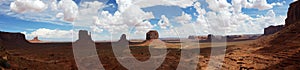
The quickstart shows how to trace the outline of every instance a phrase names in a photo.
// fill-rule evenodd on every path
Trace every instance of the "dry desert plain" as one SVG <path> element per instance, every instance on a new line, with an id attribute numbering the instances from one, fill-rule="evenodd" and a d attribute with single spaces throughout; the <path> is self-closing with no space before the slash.
<path id="1" fill-rule="evenodd" d="M 257 39 L 253 40 L 241 40 L 226 42 L 226 50 L 222 51 L 211 51 L 212 48 L 223 48 L 219 46 L 211 46 L 211 42 L 203 42 L 197 43 L 201 45 L 189 45 L 195 48 L 190 50 L 200 49 L 200 54 L 196 55 L 195 57 L 199 58 L 199 61 L 190 62 L 197 64 L 197 69 L 201 70 L 205 70 L 208 66 L 209 59 L 213 57 L 219 57 L 224 54 L 220 54 L 210 55 L 211 52 L 226 52 L 224 58 L 223 65 L 219 68 L 226 70 L 252 70 L 250 69 L 259 70 L 300 70 L 300 12 L 299 8 L 300 6 L 300 1 L 296 1 L 291 4 L 287 14 L 286 22 L 283 28 L 279 31 L 273 34 L 267 35 L 262 36 Z M 77 67 L 74 58 L 72 47 L 72 42 L 52 42 L 34 43 L 30 43 L 25 40 L 25 36 L 21 34 L 13 34 L 2 32 L 0 32 L 0 54 L 1 58 L 0 62 L 1 69 L 24 70 L 77 70 Z M 99 58 L 101 62 L 105 69 L 110 70 L 127 70 L 117 60 L 112 50 L 112 42 L 96 42 L 96 49 Z M 159 41 L 165 43 L 167 47 L 168 53 L 164 61 L 157 70 L 173 70 L 177 68 L 179 63 L 180 58 L 182 50 L 180 42 L 173 42 Z M 131 54 L 140 61 L 145 61 L 149 59 L 150 55 L 148 48 L 153 48 L 159 50 L 163 48 L 156 48 L 152 46 L 147 46 L 152 43 L 150 40 L 145 42 L 129 42 L 130 49 Z M 86 61 L 90 61 L 87 58 Z"/>
<path id="2" fill-rule="evenodd" d="M 44 70 L 77 70 L 76 64 L 74 60 L 72 49 L 72 43 L 30 43 L 31 47 L 13 48 L 7 48 L 6 51 L 2 51 L 1 54 L 8 56 L 8 62 L 12 67 L 8 69 L 13 69 Z M 275 69 L 284 67 L 291 65 L 295 65 L 297 66 L 291 66 L 292 69 L 297 69 L 300 67 L 298 65 L 300 61 L 300 56 L 294 56 L 299 54 L 300 48 L 294 49 L 295 53 L 286 53 L 282 52 L 281 54 L 275 55 L 267 55 L 256 53 L 255 52 L 261 48 L 258 44 L 254 44 L 258 40 L 246 40 L 248 41 L 243 41 L 227 42 L 227 46 L 224 63 L 221 69 L 237 70 L 242 68 L 245 69 Z M 111 42 L 96 42 L 97 50 L 101 62 L 105 69 L 110 70 L 126 70 L 126 68 L 121 65 L 116 59 L 113 53 L 111 46 Z M 181 43 L 167 43 L 168 51 L 167 57 L 163 63 L 157 70 L 173 70 L 177 68 L 181 56 L 180 51 Z M 198 65 L 197 69 L 201 70 L 206 69 L 208 62 L 210 57 L 216 57 L 220 55 L 210 55 L 211 47 L 219 48 L 216 46 L 211 46 L 211 43 L 207 42 L 208 43 L 199 43 L 199 48 L 201 53 L 198 55 L 199 59 Z M 147 46 L 143 46 L 142 43 L 130 43 L 131 52 L 137 59 L 141 61 L 145 61 L 150 58 L 150 54 L 148 50 L 150 48 Z M 293 61 L 291 62 L 286 61 L 285 59 L 291 59 L 292 57 Z M 289 50 L 285 51 L 289 52 Z"/>

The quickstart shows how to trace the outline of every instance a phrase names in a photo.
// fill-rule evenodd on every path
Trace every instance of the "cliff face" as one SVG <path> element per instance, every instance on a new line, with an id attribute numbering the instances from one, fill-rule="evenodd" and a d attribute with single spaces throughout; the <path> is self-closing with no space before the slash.
<path id="1" fill-rule="evenodd" d="M 29 42 L 25 39 L 25 35 L 21 33 L 14 33 L 4 32 L 0 32 L 0 40 L 1 38 L 0 42 L 4 45 L 2 46 L 9 47 L 7 46 L 8 44 L 10 48 L 12 46 L 28 46 L 29 44 Z"/>
<path id="2" fill-rule="evenodd" d="M 298 1 L 291 4 L 289 9 L 288 11 L 288 15 L 286 20 L 286 24 L 283 29 L 276 33 L 271 35 L 266 36 L 261 38 L 261 40 L 258 40 L 259 48 L 261 45 L 261 48 L 256 51 L 256 53 L 266 55 L 267 57 L 271 57 L 275 59 L 274 61 L 269 61 L 277 63 L 275 64 L 265 68 L 270 69 L 274 69 L 283 70 L 285 69 L 298 70 L 300 67 L 298 63 L 300 62 L 300 21 L 299 23 L 300 17 L 300 2 Z"/>
<path id="3" fill-rule="evenodd" d="M 288 15 L 286 21 L 286 25 L 280 31 L 276 33 L 262 38 L 260 42 L 261 43 L 266 46 L 270 46 L 265 48 L 261 49 L 261 51 L 276 52 L 282 51 L 282 49 L 294 50 L 295 48 L 299 48 L 300 49 L 300 17 L 300 3 L 298 0 L 290 5 L 290 7 L 288 11 Z M 293 48 L 293 49 L 289 49 L 289 48 Z"/>
<path id="4" fill-rule="evenodd" d="M 264 29 L 264 35 L 268 35 L 273 34 L 283 29 L 285 27 L 282 25 L 278 25 L 280 26 L 271 26 Z"/>
<path id="5" fill-rule="evenodd" d="M 271 26 L 267 28 L 265 28 L 264 35 L 265 35 L 273 34 L 279 31 L 284 28 L 292 28 L 288 26 L 292 25 L 296 26 L 300 25 L 297 23 L 300 22 L 300 3 L 299 1 L 295 1 L 295 2 L 290 4 L 290 6 L 288 10 L 287 17 L 285 21 L 285 25 L 283 26 L 279 25 L 281 26 Z M 287 30 L 289 29 L 285 29 L 283 30 Z"/>
<path id="6" fill-rule="evenodd" d="M 300 2 L 298 1 L 295 2 L 291 4 L 290 5 L 287 15 L 287 19 L 285 20 L 286 24 L 286 26 L 288 26 L 296 22 L 300 21 Z"/>
<path id="7" fill-rule="evenodd" d="M 270 44 L 287 45 L 300 45 L 300 2 L 298 1 L 295 2 L 291 4 L 290 5 L 289 9 L 287 14 L 288 14 L 286 19 L 286 23 L 285 27 L 276 34 L 272 36 L 273 38 L 274 39 L 270 41 Z"/>
<path id="8" fill-rule="evenodd" d="M 300 22 L 296 22 L 291 24 L 287 27 L 286 27 L 271 37 L 274 37 L 271 39 L 274 39 L 270 41 L 270 44 L 279 45 L 300 45 Z"/>
<path id="9" fill-rule="evenodd" d="M 15 41 L 20 42 L 20 41 L 27 42 L 25 38 L 25 35 L 21 33 L 14 33 L 4 32 L 0 32 L 0 37 L 3 41 L 7 41 L 11 42 Z"/>

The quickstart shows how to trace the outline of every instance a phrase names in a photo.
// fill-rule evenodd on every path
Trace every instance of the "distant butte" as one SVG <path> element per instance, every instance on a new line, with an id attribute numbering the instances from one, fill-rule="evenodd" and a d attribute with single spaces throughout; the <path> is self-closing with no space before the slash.
<path id="1" fill-rule="evenodd" d="M 93 41 L 90 34 L 92 34 L 87 32 L 89 31 L 85 30 L 80 30 L 79 33 L 79 39 L 77 41 L 85 40 L 88 41 Z"/>
<path id="2" fill-rule="evenodd" d="M 163 46 L 160 45 L 165 45 L 165 42 L 159 39 L 159 33 L 155 30 L 150 30 L 150 31 L 146 33 L 146 39 L 143 43 L 143 44 L 140 45 L 147 46 L 153 45 L 151 46 L 158 48 Z"/>
<path id="3" fill-rule="evenodd" d="M 31 40 L 28 41 L 30 42 L 41 42 L 41 39 L 40 41 L 37 35 L 36 37 L 35 37 Z"/>
<path id="4" fill-rule="evenodd" d="M 146 33 L 146 40 L 158 39 L 159 37 L 159 35 L 157 31 L 155 30 L 150 30 L 150 31 Z"/>
<path id="5" fill-rule="evenodd" d="M 130 41 L 128 40 L 127 39 L 126 34 L 122 34 L 120 38 L 119 42 Z"/>

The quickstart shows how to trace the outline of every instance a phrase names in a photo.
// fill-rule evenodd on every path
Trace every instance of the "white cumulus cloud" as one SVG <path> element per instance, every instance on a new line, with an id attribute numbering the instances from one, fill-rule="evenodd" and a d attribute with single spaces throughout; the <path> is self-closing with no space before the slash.
<path id="1" fill-rule="evenodd" d="M 98 12 L 99 14 L 98 10 L 102 9 L 105 5 L 101 2 L 97 1 L 93 1 L 91 2 L 82 2 L 79 7 L 78 17 L 77 18 L 74 22 L 73 25 L 76 26 L 80 26 L 87 27 L 96 25 L 94 23 L 95 19 L 94 21 L 95 18 L 93 17 L 98 17 Z"/>
<path id="2" fill-rule="evenodd" d="M 260 10 L 270 9 L 274 7 L 270 4 L 268 4 L 266 0 L 254 0 L 252 7 L 253 8 L 258 8 Z"/>
<path id="3" fill-rule="evenodd" d="M 39 36 L 37 37 L 46 38 L 72 38 L 72 36 L 73 34 L 71 33 L 77 33 L 72 30 L 64 30 L 54 29 L 54 30 L 43 28 L 39 28 L 41 29 L 38 29 L 28 34 L 26 34 L 27 36 L 32 37 Z"/>
<path id="4" fill-rule="evenodd" d="M 256 33 L 261 33 L 263 29 L 264 28 L 271 25 L 277 25 L 284 24 L 284 17 L 282 16 L 276 16 L 274 11 L 272 10 L 268 10 L 270 11 L 265 14 L 267 15 L 261 15 L 257 17 L 252 17 L 242 12 L 242 8 L 251 8 L 261 10 L 267 10 L 273 8 L 273 6 L 280 6 L 281 3 L 273 3 L 269 4 L 264 0 L 232 0 L 230 5 L 226 0 L 206 0 L 209 6 L 208 7 L 213 11 L 204 11 L 206 10 L 200 8 L 200 3 L 195 2 L 194 6 L 199 14 L 196 21 L 194 22 L 197 27 L 195 27 L 202 31 L 198 31 L 201 33 L 223 34 L 225 33 L 229 34 Z"/>
<path id="5" fill-rule="evenodd" d="M 214 11 L 220 11 L 229 10 L 229 7 L 231 7 L 231 3 L 230 5 L 226 0 L 206 0 L 206 1 L 208 4 L 208 8 L 209 8 Z"/>
<path id="6" fill-rule="evenodd" d="M 49 4 L 52 9 L 52 11 L 58 10 L 57 7 L 57 0 L 50 0 L 50 4 Z"/>
<path id="7" fill-rule="evenodd" d="M 47 10 L 47 6 L 43 1 L 39 0 L 16 0 L 12 2 L 11 1 L 10 8 L 11 10 L 18 13 L 31 12 L 40 12 L 45 10 L 46 8 Z"/>
<path id="8" fill-rule="evenodd" d="M 192 19 L 191 15 L 187 14 L 183 12 L 182 11 L 182 15 L 181 16 L 175 17 L 175 21 L 176 21 L 181 24 L 186 24 L 191 23 L 191 19 Z"/>
<path id="9" fill-rule="evenodd" d="M 201 3 L 199 2 L 194 2 L 196 3 L 192 6 L 196 9 L 196 12 L 200 15 L 206 14 L 206 10 L 201 8 Z"/>
<path id="10" fill-rule="evenodd" d="M 69 21 L 74 21 L 76 18 L 78 14 L 78 6 L 77 5 L 74 1 L 70 0 L 61 0 L 58 4 L 58 9 L 61 9 L 63 11 L 64 19 L 64 20 Z"/>
<path id="11" fill-rule="evenodd" d="M 274 3 L 271 3 L 272 6 L 283 6 L 283 3 L 285 2 L 278 2 Z"/>
<path id="12" fill-rule="evenodd" d="M 168 18 L 164 15 L 162 15 L 160 20 L 159 20 L 157 24 L 161 27 L 159 28 L 166 29 L 168 29 L 166 28 L 171 26 L 171 24 Z"/>
<path id="13" fill-rule="evenodd" d="M 91 30 L 94 32 L 100 33 L 103 32 L 103 29 L 102 29 L 97 26 L 90 26 Z"/>
<path id="14" fill-rule="evenodd" d="M 153 18 L 154 18 L 152 12 L 146 12 L 142 10 L 140 6 L 136 5 L 129 5 L 132 4 L 133 3 L 123 2 L 116 2 L 118 3 L 122 3 L 118 5 L 125 5 L 124 8 L 124 10 L 120 9 L 120 10 L 115 12 L 113 15 L 107 11 L 101 11 L 98 17 L 95 17 L 95 24 L 99 27 L 104 29 L 105 30 L 109 31 L 111 33 L 116 34 L 120 34 L 127 33 L 133 29 L 135 34 L 143 34 L 150 30 L 154 27 L 150 22 L 149 20 Z M 121 4 L 124 3 L 126 4 Z M 127 7 L 128 4 L 129 6 Z M 119 8 L 121 8 L 120 6 Z"/>
<path id="15" fill-rule="evenodd" d="M 136 3 L 134 4 L 141 6 L 142 8 L 147 7 L 156 6 L 157 5 L 172 6 L 178 6 L 184 8 L 189 7 L 187 6 L 192 6 L 193 3 L 197 1 L 195 0 L 135 0 Z"/>

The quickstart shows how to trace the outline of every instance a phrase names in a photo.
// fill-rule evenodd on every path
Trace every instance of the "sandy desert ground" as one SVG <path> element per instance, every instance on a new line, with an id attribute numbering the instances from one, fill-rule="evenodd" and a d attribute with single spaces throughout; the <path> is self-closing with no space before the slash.
<path id="1" fill-rule="evenodd" d="M 300 1 L 296 1 L 291 4 L 289 9 L 288 14 L 284 28 L 274 34 L 268 35 L 264 35 L 255 40 L 242 40 L 226 42 L 226 50 L 222 51 L 211 51 L 212 48 L 220 49 L 223 47 L 217 46 L 211 46 L 211 42 L 203 42 L 197 43 L 201 45 L 189 45 L 194 48 L 186 51 L 200 49 L 200 54 L 193 56 L 199 58 L 199 61 L 193 61 L 190 63 L 197 63 L 197 70 L 206 70 L 208 66 L 209 59 L 213 57 L 222 57 L 222 54 L 211 55 L 212 52 L 226 52 L 224 59 L 223 64 L 219 69 L 228 70 L 300 70 L 300 11 L 299 9 L 300 5 Z M 25 36 L 21 34 L 14 34 L 8 35 L 10 33 L 0 32 L 0 56 L 3 58 L 0 58 L 0 65 L 2 69 L 15 70 L 77 70 L 76 63 L 74 59 L 72 43 L 70 42 L 50 42 L 30 43 L 25 40 Z M 97 42 L 96 45 L 98 56 L 101 62 L 105 69 L 110 70 L 128 70 L 118 62 L 113 52 L 112 47 L 112 42 Z M 180 60 L 181 52 L 182 51 L 180 42 L 163 42 L 166 43 L 168 54 L 164 61 L 157 70 L 175 70 L 178 66 Z M 144 42 L 130 42 L 128 46 L 130 46 L 131 53 L 134 57 L 140 61 L 145 61 L 149 59 L 150 55 L 149 48 L 153 48 L 157 50 L 163 49 L 161 48 L 156 48 L 152 46 L 149 47 L 150 41 L 146 41 Z M 86 62 L 94 62 L 86 58 Z"/>
<path id="2" fill-rule="evenodd" d="M 76 64 L 74 60 L 72 49 L 72 43 L 32 43 L 30 47 L 17 48 L 11 49 L 6 49 L 6 51 L 2 51 L 1 54 L 2 55 L 8 56 L 8 63 L 12 65 L 10 69 L 16 69 L 41 70 L 39 69 L 46 70 L 77 70 Z M 279 53 L 270 55 L 268 54 L 262 54 L 257 52 L 261 47 L 257 44 L 254 43 L 258 40 L 246 40 L 248 41 L 227 42 L 227 48 L 224 63 L 221 69 L 237 70 L 242 68 L 245 69 L 278 69 L 282 68 L 285 69 L 289 68 L 294 69 L 299 69 L 300 56 L 299 55 L 300 50 L 299 46 L 297 47 L 291 47 L 295 50 L 286 50 Z M 100 59 L 105 69 L 110 70 L 127 70 L 118 62 L 113 54 L 110 42 L 103 42 L 101 43 L 96 43 L 97 47 L 97 51 Z M 180 44 L 178 43 L 167 43 L 171 45 L 167 45 L 169 53 L 168 52 L 167 57 L 163 63 L 157 70 L 172 70 L 176 69 L 180 59 L 180 48 L 179 50 Z M 211 43 L 200 43 L 199 49 L 201 53 L 199 55 L 198 69 L 201 70 L 207 69 L 206 68 L 210 57 L 217 57 L 220 55 L 210 55 L 211 47 L 218 47 L 216 46 L 211 46 Z M 145 61 L 150 58 L 150 54 L 148 50 L 149 47 L 139 45 L 141 46 L 130 46 L 131 52 L 137 59 L 141 61 Z M 136 43 L 129 45 L 137 45 Z"/>

